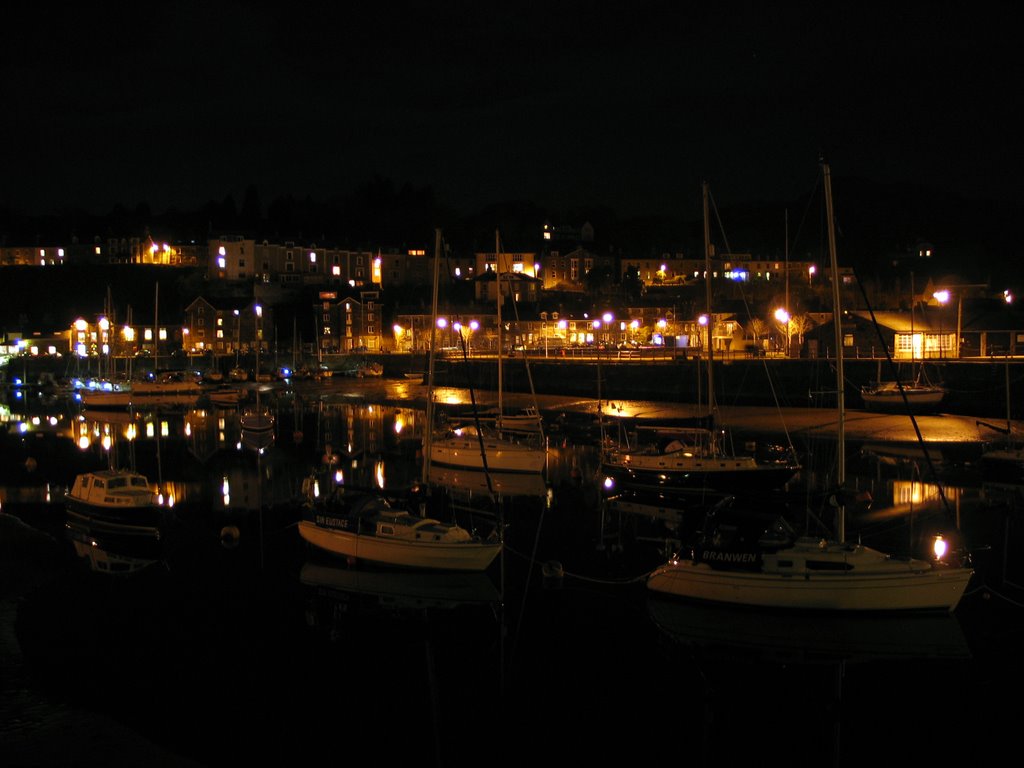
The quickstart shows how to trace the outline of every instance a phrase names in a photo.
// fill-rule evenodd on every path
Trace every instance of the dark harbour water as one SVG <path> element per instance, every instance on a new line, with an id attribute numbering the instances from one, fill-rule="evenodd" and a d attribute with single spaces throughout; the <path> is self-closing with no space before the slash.
<path id="1" fill-rule="evenodd" d="M 78 471 L 107 462 L 105 451 L 60 432 L 6 430 L 2 438 L 0 564 L 0 764 L 14 766 L 101 765 L 222 765 L 257 760 L 271 764 L 410 759 L 437 766 L 582 761 L 647 765 L 669 761 L 711 766 L 758 760 L 809 766 L 999 760 L 1015 747 L 1016 701 L 1024 679 L 1024 538 L 1021 490 L 985 487 L 967 466 L 943 466 L 945 505 L 914 462 L 851 453 L 851 481 L 875 500 L 850 518 L 850 535 L 873 545 L 914 547 L 953 512 L 977 567 L 976 581 L 954 615 L 904 618 L 789 617 L 680 603 L 647 594 L 642 578 L 684 532 L 635 517 L 602 516 L 594 481 L 596 452 L 586 435 L 554 435 L 547 497 L 508 497 L 500 513 L 507 525 L 505 555 L 488 573 L 459 577 L 362 569 L 311 551 L 299 540 L 290 499 L 330 443 L 355 483 L 380 475 L 396 488 L 415 478 L 415 414 L 391 407 L 342 404 L 280 411 L 277 442 L 261 454 L 238 444 L 234 413 L 168 415 L 139 424 L 136 440 L 115 442 L 110 449 L 174 491 L 177 503 L 166 513 L 159 537 L 92 537 L 106 553 L 149 562 L 133 573 L 99 573 L 75 548 L 57 489 Z M 461 516 L 480 499 L 462 497 Z M 469 524 L 494 520 L 477 512 Z"/>

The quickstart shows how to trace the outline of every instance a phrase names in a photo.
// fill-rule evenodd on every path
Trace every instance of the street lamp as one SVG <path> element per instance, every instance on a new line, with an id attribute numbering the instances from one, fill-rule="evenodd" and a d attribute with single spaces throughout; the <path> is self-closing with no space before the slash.
<path id="1" fill-rule="evenodd" d="M 951 288 L 956 290 L 958 298 L 955 349 L 955 356 L 959 359 L 961 354 L 962 315 L 963 299 L 963 292 L 968 289 L 977 288 L 988 288 L 987 284 L 958 284 L 948 286 L 940 289 L 933 292 L 933 298 L 941 304 L 944 305 L 949 301 Z"/>
<path id="2" fill-rule="evenodd" d="M 704 338 L 701 339 L 704 346 L 705 355 L 710 345 L 709 315 L 703 314 L 698 317 L 698 323 L 704 328 Z"/>
<path id="3" fill-rule="evenodd" d="M 257 381 L 259 381 L 260 371 L 260 355 L 262 344 L 262 325 L 263 309 L 261 305 L 256 304 L 254 309 L 257 320 L 257 326 L 255 335 L 256 341 L 255 374 Z"/>
<path id="4" fill-rule="evenodd" d="M 785 327 L 786 341 L 786 353 L 787 359 L 790 355 L 790 316 L 788 312 L 785 308 L 777 308 L 774 314 L 775 320 Z"/>

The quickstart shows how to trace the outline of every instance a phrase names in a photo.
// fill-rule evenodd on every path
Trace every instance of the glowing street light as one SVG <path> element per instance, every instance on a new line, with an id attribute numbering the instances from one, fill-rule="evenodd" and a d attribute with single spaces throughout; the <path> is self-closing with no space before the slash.
<path id="1" fill-rule="evenodd" d="M 949 286 L 935 291 L 932 295 L 934 299 L 943 305 L 947 304 L 951 297 L 951 288 L 956 290 L 958 299 L 957 310 L 956 337 L 954 353 L 957 358 L 961 357 L 962 312 L 963 308 L 963 295 L 966 289 L 987 288 L 987 284 L 959 284 Z M 1008 291 L 1004 293 L 1004 299 L 1009 293 Z"/>
<path id="2" fill-rule="evenodd" d="M 786 341 L 786 356 L 790 357 L 790 315 L 786 309 L 781 307 L 776 309 L 774 315 L 776 321 L 785 327 Z"/>

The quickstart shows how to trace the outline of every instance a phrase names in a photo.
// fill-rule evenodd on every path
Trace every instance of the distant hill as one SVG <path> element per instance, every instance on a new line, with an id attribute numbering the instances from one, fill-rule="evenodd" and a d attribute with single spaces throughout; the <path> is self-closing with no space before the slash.
<path id="1" fill-rule="evenodd" d="M 179 322 L 185 306 L 202 291 L 202 270 L 130 265 L 76 266 L 63 265 L 51 267 L 3 267 L 0 271 L 4 297 L 0 305 L 0 327 L 6 330 L 21 329 L 50 330 L 67 328 L 78 317 L 93 318 L 103 311 L 109 294 L 114 317 L 117 322 L 126 322 L 130 308 L 134 322 L 152 322 L 158 294 L 160 322 Z"/>

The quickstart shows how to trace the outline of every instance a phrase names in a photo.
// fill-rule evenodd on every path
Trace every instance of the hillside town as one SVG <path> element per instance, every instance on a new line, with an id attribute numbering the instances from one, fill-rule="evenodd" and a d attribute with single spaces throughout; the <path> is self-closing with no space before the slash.
<path id="1" fill-rule="evenodd" d="M 641 259 L 604 245 L 590 222 L 568 227 L 539 221 L 532 241 L 507 245 L 496 230 L 492 249 L 463 252 L 453 249 L 438 230 L 436 243 L 404 248 L 348 249 L 292 240 L 273 242 L 236 235 L 213 236 L 204 242 L 159 241 L 150 237 L 24 247 L 0 245 L 0 262 L 8 285 L 18 285 L 19 276 L 35 272 L 48 286 L 70 281 L 76 288 L 78 313 L 48 302 L 46 316 L 8 318 L 0 338 L 3 355 L 69 355 L 81 358 L 229 359 L 255 350 L 302 362 L 360 353 L 423 353 L 433 340 L 439 348 L 464 349 L 468 355 L 494 354 L 499 313 L 496 276 L 501 275 L 503 337 L 508 348 L 551 357 L 605 350 L 629 350 L 637 355 L 668 350 L 699 356 L 708 347 L 718 357 L 825 357 L 834 336 L 828 304 L 832 277 L 826 263 L 808 258 L 767 258 L 748 253 L 727 253 L 709 244 L 708 252 L 666 252 Z M 910 258 L 892 266 L 890 282 L 860 282 L 853 268 L 841 267 L 839 279 L 848 311 L 842 334 L 847 355 L 901 359 L 951 359 L 1017 355 L 1024 346 L 1024 322 L 1009 289 L 935 272 L 929 243 L 922 243 Z M 136 295 L 144 284 L 154 293 L 133 306 L 110 289 L 110 279 L 129 280 Z M 436 322 L 429 302 L 436 255 L 440 254 L 440 303 Z"/>

